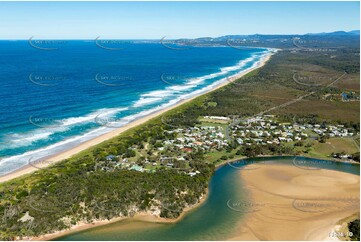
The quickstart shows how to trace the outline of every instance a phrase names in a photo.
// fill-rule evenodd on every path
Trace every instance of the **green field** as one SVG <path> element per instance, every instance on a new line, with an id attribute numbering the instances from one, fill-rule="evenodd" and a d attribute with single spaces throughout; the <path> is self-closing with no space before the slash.
<path id="1" fill-rule="evenodd" d="M 313 145 L 312 150 L 309 154 L 312 156 L 328 158 L 330 157 L 331 153 L 341 153 L 343 152 L 347 154 L 353 154 L 359 151 L 358 147 L 357 147 L 353 138 L 343 137 L 341 138 L 331 138 L 326 140 L 326 143 L 315 142 L 314 147 Z"/>

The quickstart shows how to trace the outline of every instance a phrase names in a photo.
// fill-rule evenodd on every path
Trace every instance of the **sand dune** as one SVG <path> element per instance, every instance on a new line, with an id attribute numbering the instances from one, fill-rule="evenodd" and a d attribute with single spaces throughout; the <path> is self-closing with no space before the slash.
<path id="1" fill-rule="evenodd" d="M 330 235 L 340 220 L 360 212 L 360 180 L 359 176 L 336 171 L 326 170 L 306 170 L 287 165 L 265 164 L 263 165 L 257 165 L 258 169 L 246 170 L 241 170 L 241 179 L 245 180 L 246 188 L 249 192 L 253 203 L 257 205 L 258 209 L 247 214 L 246 219 L 240 222 L 239 228 L 236 235 L 229 240 L 337 240 L 337 237 Z"/>

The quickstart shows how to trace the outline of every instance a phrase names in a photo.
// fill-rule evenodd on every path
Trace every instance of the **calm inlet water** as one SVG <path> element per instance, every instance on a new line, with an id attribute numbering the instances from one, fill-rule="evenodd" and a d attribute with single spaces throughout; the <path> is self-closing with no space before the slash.
<path id="1" fill-rule="evenodd" d="M 260 163 L 267 163 L 286 164 L 316 172 L 320 168 L 340 171 L 360 175 L 360 167 L 356 165 L 347 164 L 321 160 L 299 157 L 274 157 L 272 158 L 262 158 L 250 159 L 234 163 L 220 167 L 215 173 L 212 178 L 209 185 L 209 195 L 206 201 L 199 207 L 190 212 L 179 222 L 172 224 L 156 223 L 127 220 L 83 231 L 59 238 L 56 240 L 223 240 L 230 237 L 235 231 L 240 220 L 246 215 L 246 211 L 238 208 L 231 209 L 226 205 L 236 203 L 247 205 L 247 192 L 243 187 L 239 174 L 240 169 L 247 169 L 247 164 Z"/>

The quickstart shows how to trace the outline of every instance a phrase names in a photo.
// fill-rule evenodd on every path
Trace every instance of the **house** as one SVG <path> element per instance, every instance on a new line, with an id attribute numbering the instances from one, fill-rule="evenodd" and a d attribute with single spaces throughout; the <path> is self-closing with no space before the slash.
<path id="1" fill-rule="evenodd" d="M 194 172 L 189 172 L 188 174 L 192 177 L 196 175 L 198 173 Z"/>
<path id="2" fill-rule="evenodd" d="M 182 151 L 187 152 L 192 152 L 192 148 L 182 148 Z"/>
<path id="3" fill-rule="evenodd" d="M 218 120 L 227 121 L 231 119 L 227 117 L 217 116 L 204 116 L 204 118 L 209 119 Z"/>
<path id="4" fill-rule="evenodd" d="M 112 155 L 108 155 L 107 157 L 106 155 L 106 159 L 107 161 L 111 161 L 115 160 L 116 156 Z"/>
<path id="5" fill-rule="evenodd" d="M 238 144 L 242 145 L 244 143 L 242 139 L 240 138 L 238 138 L 237 141 Z"/>
<path id="6" fill-rule="evenodd" d="M 133 165 L 129 170 L 133 170 L 137 171 L 142 172 L 144 171 L 143 167 L 137 165 Z"/>
<path id="7" fill-rule="evenodd" d="M 279 141 L 286 141 L 286 138 L 282 137 L 278 137 Z"/>

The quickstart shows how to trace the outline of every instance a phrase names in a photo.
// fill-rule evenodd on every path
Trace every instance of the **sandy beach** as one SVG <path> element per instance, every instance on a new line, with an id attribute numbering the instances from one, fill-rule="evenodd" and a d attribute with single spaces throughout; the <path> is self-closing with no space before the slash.
<path id="1" fill-rule="evenodd" d="M 358 175 L 346 174 L 342 172 L 329 170 L 306 170 L 298 168 L 294 166 L 274 164 L 257 164 L 258 169 L 246 170 L 240 171 L 240 179 L 243 179 L 246 185 L 246 189 L 250 192 L 251 202 L 255 209 L 248 213 L 245 219 L 240 222 L 237 232 L 230 240 L 337 240 L 339 239 L 331 233 L 341 226 L 339 225 L 341 220 L 356 214 L 360 213 L 360 179 Z"/>
<path id="2" fill-rule="evenodd" d="M 35 171 L 65 159 L 69 158 L 74 155 L 80 152 L 98 144 L 102 142 L 110 139 L 122 133 L 127 130 L 131 129 L 165 113 L 170 110 L 194 99 L 197 97 L 205 94 L 220 88 L 236 80 L 254 70 L 263 66 L 271 57 L 275 53 L 270 52 L 257 66 L 239 74 L 228 78 L 226 81 L 210 90 L 197 96 L 184 100 L 183 100 L 172 106 L 143 117 L 128 124 L 124 126 L 85 142 L 77 146 L 67 150 L 51 156 L 44 160 L 35 167 L 30 165 L 27 165 L 14 171 L 10 173 L 0 177 L 0 183 L 4 182 Z"/>

